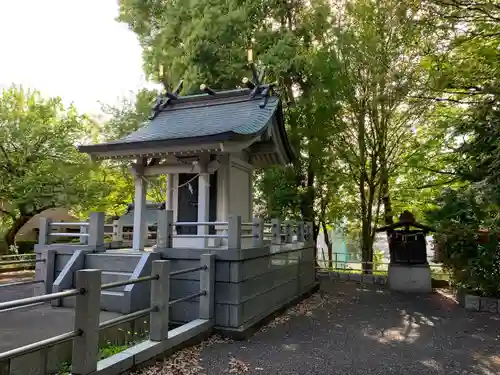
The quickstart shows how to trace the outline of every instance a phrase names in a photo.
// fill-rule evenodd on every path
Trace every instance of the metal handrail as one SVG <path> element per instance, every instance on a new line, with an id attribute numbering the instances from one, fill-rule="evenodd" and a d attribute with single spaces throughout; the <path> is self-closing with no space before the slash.
<path id="1" fill-rule="evenodd" d="M 23 257 L 27 257 L 36 256 L 36 254 L 34 253 L 28 253 L 26 254 L 20 254 L 4 255 L 0 255 L 0 259 L 5 258 Z"/>
<path id="2" fill-rule="evenodd" d="M 218 226 L 224 225 L 228 225 L 228 222 L 173 222 L 172 225 L 185 226 L 195 226 L 202 225 L 206 226 L 209 225 L 220 225 Z"/>
<path id="3" fill-rule="evenodd" d="M 122 286 L 131 285 L 154 280 L 159 280 L 159 275 L 150 275 L 152 276 L 139 277 L 139 278 L 120 281 L 110 283 L 101 285 L 101 290 L 105 290 L 114 288 Z"/>
<path id="4" fill-rule="evenodd" d="M 83 332 L 79 330 L 72 331 L 40 341 L 20 347 L 1 353 L 0 354 L 0 362 L 31 353 L 32 353 L 41 349 L 46 349 L 52 346 L 65 342 L 69 341 L 76 337 L 80 336 Z"/>
<path id="5" fill-rule="evenodd" d="M 228 236 L 226 235 L 204 235 L 192 234 L 180 235 L 174 234 L 176 235 L 172 235 L 172 238 L 228 238 Z"/>
<path id="6" fill-rule="evenodd" d="M 194 272 L 207 269 L 207 266 L 200 266 L 198 267 L 190 268 L 174 271 L 170 273 L 170 277 L 180 275 L 192 272 Z"/>
<path id="7" fill-rule="evenodd" d="M 53 226 L 89 226 L 89 223 L 87 222 L 50 222 L 50 225 Z"/>
<path id="8" fill-rule="evenodd" d="M 49 234 L 50 236 L 69 237 L 89 237 L 89 234 L 87 233 L 74 233 L 58 232 L 54 232 Z"/>
<path id="9" fill-rule="evenodd" d="M 27 285 L 40 283 L 44 283 L 44 280 L 31 280 L 27 281 L 15 282 L 12 283 L 0 284 L 0 289 L 2 288 L 16 286 L 23 285 Z"/>
<path id="10" fill-rule="evenodd" d="M 84 294 L 86 292 L 84 288 L 80 289 L 73 289 L 60 292 L 43 295 L 39 296 L 20 299 L 0 303 L 0 311 L 17 307 L 19 307 L 41 302 L 46 302 L 58 299 L 63 298 Z"/>
<path id="11" fill-rule="evenodd" d="M 0 266 L 5 265 L 19 264 L 30 263 L 34 263 L 45 262 L 45 259 L 25 259 L 27 260 L 22 260 L 4 261 L 0 261 Z"/>
<path id="12" fill-rule="evenodd" d="M 169 302 L 169 307 L 170 307 L 178 303 L 190 300 L 191 299 L 201 296 L 206 295 L 207 293 L 206 291 L 202 291 L 202 292 L 197 293 L 186 296 Z"/>
<path id="13" fill-rule="evenodd" d="M 158 310 L 158 306 L 153 306 L 155 307 L 152 307 L 141 310 L 115 318 L 102 322 L 98 325 L 100 330 L 112 327 L 113 326 L 128 322 L 141 317 L 145 316 L 150 313 Z"/>

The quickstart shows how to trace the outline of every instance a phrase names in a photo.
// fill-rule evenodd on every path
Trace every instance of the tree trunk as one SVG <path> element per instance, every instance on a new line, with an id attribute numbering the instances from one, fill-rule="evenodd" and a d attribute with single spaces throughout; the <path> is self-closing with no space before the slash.
<path id="1" fill-rule="evenodd" d="M 328 270 L 332 270 L 333 268 L 333 257 L 332 244 L 329 237 L 327 228 L 326 224 L 324 220 L 323 219 L 321 223 L 324 234 L 325 245 L 326 244 L 327 245 L 328 257 Z"/>
<path id="2" fill-rule="evenodd" d="M 382 201 L 384 208 L 384 217 L 385 225 L 390 225 L 394 223 L 391 201 L 390 197 L 389 180 L 389 176 L 388 174 L 387 163 L 384 156 L 380 158 L 381 168 L 381 172 L 380 179 L 381 189 Z"/>
<path id="3" fill-rule="evenodd" d="M 364 274 L 371 274 L 373 267 L 372 260 L 373 262 L 373 242 L 371 234 L 371 219 L 364 218 L 362 224 L 362 241 L 361 245 L 362 249 L 362 270 Z"/>
<path id="4" fill-rule="evenodd" d="M 23 215 L 16 219 L 14 221 L 12 225 L 7 232 L 4 237 L 6 243 L 8 248 L 13 245 L 15 244 L 15 238 L 20 229 L 34 216 L 27 215 Z"/>

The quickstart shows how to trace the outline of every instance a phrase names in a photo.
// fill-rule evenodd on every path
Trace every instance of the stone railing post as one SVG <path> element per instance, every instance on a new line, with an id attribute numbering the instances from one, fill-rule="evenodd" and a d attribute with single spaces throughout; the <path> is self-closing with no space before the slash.
<path id="1" fill-rule="evenodd" d="M 114 220 L 112 226 L 113 230 L 112 241 L 115 242 L 122 242 L 123 240 L 123 226 L 121 225 L 119 220 Z"/>
<path id="2" fill-rule="evenodd" d="M 39 234 L 38 243 L 41 245 L 49 245 L 51 242 L 51 219 L 48 219 L 42 216 L 39 220 Z"/>
<path id="3" fill-rule="evenodd" d="M 252 223 L 252 247 L 256 248 L 260 248 L 263 247 L 264 243 L 264 221 L 262 218 L 258 217 L 254 217 Z"/>
<path id="4" fill-rule="evenodd" d="M 304 242 L 304 222 L 298 222 L 297 225 L 297 242 Z"/>
<path id="5" fill-rule="evenodd" d="M 173 236 L 173 210 L 162 210 L 164 211 L 159 211 L 158 215 L 157 234 L 157 248 L 172 248 Z"/>
<path id="6" fill-rule="evenodd" d="M 104 212 L 95 212 L 90 214 L 89 218 L 88 235 L 89 233 L 88 240 L 88 245 L 92 247 L 95 250 L 102 250 L 104 245 Z"/>
<path id="7" fill-rule="evenodd" d="M 291 222 L 287 221 L 285 224 L 285 243 L 292 243 L 293 241 L 293 228 Z"/>
<path id="8" fill-rule="evenodd" d="M 313 240 L 313 223 L 311 222 L 306 222 L 305 224 L 304 241 L 307 243 L 311 243 Z"/>
<path id="9" fill-rule="evenodd" d="M 37 259 L 43 259 L 45 262 L 37 262 L 35 266 L 35 280 L 42 280 L 45 282 L 34 285 L 34 296 L 44 295 L 52 292 L 52 285 L 54 281 L 55 271 L 55 265 L 57 249 L 42 249 L 37 255 Z"/>
<path id="10" fill-rule="evenodd" d="M 272 226 L 271 232 L 272 234 L 272 244 L 280 244 L 282 243 L 281 230 L 281 220 L 276 218 L 271 220 Z"/>
<path id="11" fill-rule="evenodd" d="M 241 216 L 237 216 L 231 215 L 228 220 L 228 249 L 241 249 Z"/>
<path id="12" fill-rule="evenodd" d="M 87 236 L 84 234 L 88 234 L 88 226 L 84 225 L 81 225 L 80 228 L 80 233 L 84 235 L 83 236 L 80 237 L 80 244 L 84 244 L 82 245 L 88 244 L 88 236 Z"/>
<path id="13" fill-rule="evenodd" d="M 200 292 L 205 292 L 205 295 L 200 296 L 199 315 L 199 319 L 211 320 L 215 320 L 215 293 L 214 295 L 215 287 L 215 254 L 203 254 L 200 258 L 200 266 L 205 266 L 207 269 L 200 271 Z"/>
<path id="14" fill-rule="evenodd" d="M 101 270 L 89 269 L 76 271 L 75 289 L 83 289 L 85 292 L 76 296 L 76 300 L 74 322 L 74 329 L 82 334 L 73 339 L 71 373 L 75 375 L 86 375 L 96 371 L 99 351 L 98 345 L 99 341 L 100 304 L 101 282 Z"/>
<path id="15" fill-rule="evenodd" d="M 157 310 L 150 312 L 150 341 L 162 341 L 168 338 L 169 322 L 170 277 L 170 261 L 166 260 L 157 260 L 152 262 L 152 276 L 157 275 L 159 279 L 151 281 L 151 306 L 156 306 Z"/>

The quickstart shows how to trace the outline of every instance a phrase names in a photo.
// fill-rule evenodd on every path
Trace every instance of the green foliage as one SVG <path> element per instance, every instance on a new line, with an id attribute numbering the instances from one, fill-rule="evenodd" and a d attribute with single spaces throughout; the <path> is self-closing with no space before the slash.
<path id="1" fill-rule="evenodd" d="M 453 282 L 461 287 L 466 288 L 485 296 L 500 296 L 500 255 L 498 243 L 500 223 L 499 207 L 493 196 L 484 184 L 479 183 L 458 189 L 444 191 L 440 198 L 436 209 L 427 213 L 428 218 L 439 231 L 435 236 L 435 248 L 439 259 L 451 273 Z"/>
<path id="2" fill-rule="evenodd" d="M 433 73 L 433 85 L 440 105 L 434 114 L 438 117 L 436 129 L 429 129 L 429 133 L 441 138 L 433 149 L 443 152 L 437 164 L 431 163 L 428 169 L 454 181 L 454 186 L 439 192 L 437 205 L 427 211 L 427 218 L 438 230 L 435 240 L 439 258 L 451 272 L 453 281 L 458 285 L 482 295 L 499 297 L 500 293 L 500 258 L 498 248 L 500 195 L 498 190 L 500 158 L 498 138 L 500 121 L 498 84 L 500 80 L 500 70 L 498 45 L 500 41 L 500 8 L 496 1 L 490 0 L 473 4 L 465 0 L 456 0 L 451 3 L 437 0 L 430 3 L 435 13 L 442 17 L 442 28 L 448 30 L 447 42 L 440 51 L 427 59 L 428 67 Z"/>
<path id="3" fill-rule="evenodd" d="M 383 251 L 377 250 L 374 251 L 373 262 L 373 271 L 378 271 L 380 268 L 383 262 L 383 258 L 384 254 Z"/>
<path id="4" fill-rule="evenodd" d="M 75 145 L 83 139 L 86 133 L 93 125 L 89 119 L 79 115 L 73 107 L 66 109 L 59 98 L 44 99 L 37 91 L 27 91 L 17 87 L 11 87 L 0 94 L 0 211 L 3 223 L 9 227 L 4 237 L 8 245 L 12 245 L 16 233 L 32 216 L 49 208 L 58 207 L 85 207 L 86 203 L 99 197 L 103 188 L 101 182 L 95 178 L 98 171 L 89 161 L 87 157 L 78 152 Z"/>

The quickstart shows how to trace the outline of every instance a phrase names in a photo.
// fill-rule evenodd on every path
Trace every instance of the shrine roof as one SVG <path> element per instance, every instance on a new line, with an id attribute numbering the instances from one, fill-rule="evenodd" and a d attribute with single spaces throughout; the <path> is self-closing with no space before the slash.
<path id="1" fill-rule="evenodd" d="M 293 159 L 293 152 L 288 141 L 284 125 L 281 100 L 277 95 L 271 95 L 266 98 L 260 95 L 252 96 L 250 89 L 239 89 L 227 91 L 221 91 L 210 94 L 206 93 L 198 95 L 182 96 L 170 101 L 156 112 L 154 116 L 136 131 L 118 140 L 97 144 L 79 146 L 79 151 L 96 155 L 105 153 L 109 155 L 118 152 L 122 155 L 128 150 L 139 149 L 144 150 L 149 148 L 159 149 L 175 146 L 183 147 L 194 144 L 228 141 L 242 141 L 249 140 L 264 133 L 269 126 L 277 125 L 283 146 L 289 160 Z"/>

